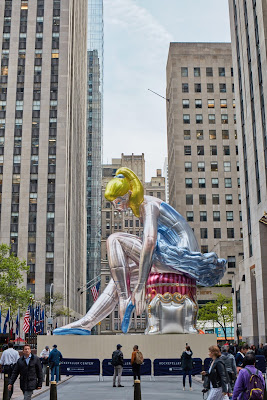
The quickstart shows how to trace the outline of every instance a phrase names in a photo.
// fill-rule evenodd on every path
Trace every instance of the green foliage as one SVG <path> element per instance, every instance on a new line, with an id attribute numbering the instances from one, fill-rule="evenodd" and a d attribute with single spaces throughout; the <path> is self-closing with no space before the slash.
<path id="1" fill-rule="evenodd" d="M 11 309 L 11 313 L 16 312 L 20 304 L 22 309 L 27 307 L 30 301 L 32 295 L 30 290 L 26 290 L 26 288 L 22 286 L 24 280 L 23 277 L 23 273 L 28 271 L 29 268 L 26 264 L 26 260 L 22 261 L 12 253 L 10 255 L 10 246 L 2 243 L 0 246 L 0 303 L 3 307 L 4 312 L 10 305 Z"/>
<path id="2" fill-rule="evenodd" d="M 225 336 L 225 340 L 227 340 L 226 331 L 226 327 L 233 323 L 233 309 L 232 298 L 226 296 L 222 294 L 218 294 L 217 299 L 213 302 L 206 303 L 204 306 L 200 307 L 199 312 L 198 319 L 203 322 L 203 326 L 208 321 L 212 321 L 219 324 L 222 328 L 224 332 Z"/>
<path id="3" fill-rule="evenodd" d="M 52 295 L 53 302 L 52 300 L 51 306 L 52 316 L 56 317 L 63 316 L 71 316 L 71 312 L 69 308 L 65 307 L 62 306 L 62 301 L 64 300 L 64 296 L 62 293 L 58 292 L 57 292 Z M 44 301 L 46 305 L 50 306 L 50 293 L 46 293 L 45 296 L 45 298 L 41 300 Z M 47 312 L 51 309 L 48 307 L 46 307 Z"/>

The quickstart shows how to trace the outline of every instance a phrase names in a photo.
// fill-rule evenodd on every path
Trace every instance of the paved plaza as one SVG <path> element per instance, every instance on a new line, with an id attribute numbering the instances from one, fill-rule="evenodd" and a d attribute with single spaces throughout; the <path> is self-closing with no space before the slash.
<path id="1" fill-rule="evenodd" d="M 58 400 L 71 400 L 75 399 L 80 400 L 96 399 L 103 400 L 107 399 L 110 400 L 133 400 L 134 396 L 133 380 L 130 378 L 123 378 L 122 383 L 125 387 L 121 388 L 112 388 L 112 378 L 108 377 L 103 381 L 99 382 L 97 378 L 77 376 L 58 386 Z M 155 377 L 155 381 L 150 381 L 148 377 L 143 377 L 141 384 L 142 400 L 150 399 L 157 400 L 163 400 L 164 398 L 168 398 L 168 400 L 177 399 L 199 400 L 202 396 L 202 384 L 193 380 L 193 391 L 191 392 L 187 386 L 186 391 L 182 391 L 182 377 Z M 37 400 L 49 400 L 49 392 L 47 392 L 37 396 Z"/>

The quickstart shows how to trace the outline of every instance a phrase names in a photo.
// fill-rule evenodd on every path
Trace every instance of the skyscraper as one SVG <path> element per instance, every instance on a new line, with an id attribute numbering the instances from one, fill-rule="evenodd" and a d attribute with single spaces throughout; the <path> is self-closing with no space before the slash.
<path id="1" fill-rule="evenodd" d="M 64 295 L 63 305 L 69 307 L 78 316 L 85 311 L 84 298 L 77 294 L 77 287 L 85 282 L 86 238 L 86 206 L 85 202 L 86 164 L 86 58 L 87 0 L 2 0 L 0 4 L 0 40 L 2 44 L 0 88 L 0 138 L 1 220 L 0 241 L 11 244 L 12 251 L 20 257 L 26 259 L 31 271 L 25 278 L 27 286 L 39 300 L 49 293 L 50 285 L 54 283 L 54 292 L 60 292 Z"/>
<path id="2" fill-rule="evenodd" d="M 100 264 L 101 242 L 101 205 L 102 157 L 103 108 L 103 6 L 103 0 L 88 0 L 88 39 L 87 43 L 88 69 L 87 100 L 87 282 L 88 282 L 100 275 L 101 266 Z M 93 300 L 91 291 L 87 291 L 87 308 L 91 307 Z"/>
<path id="3" fill-rule="evenodd" d="M 235 279 L 235 301 L 236 321 L 239 335 L 249 343 L 267 342 L 267 300 L 265 287 L 267 276 L 267 221 L 265 213 L 267 209 L 267 141 L 266 118 L 267 112 L 266 108 L 267 100 L 267 57 L 266 41 L 267 19 L 267 5 L 265 1 L 259 0 L 247 0 L 241 1 L 229 0 L 233 61 L 237 106 L 237 124 L 240 165 L 241 191 L 241 198 L 243 221 L 244 261 L 240 263 Z"/>

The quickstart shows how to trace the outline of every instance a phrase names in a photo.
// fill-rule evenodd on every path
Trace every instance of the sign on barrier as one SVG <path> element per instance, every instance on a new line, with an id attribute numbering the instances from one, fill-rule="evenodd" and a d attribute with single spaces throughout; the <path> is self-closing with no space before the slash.
<path id="1" fill-rule="evenodd" d="M 61 363 L 61 374 L 64 375 L 100 375 L 100 360 L 98 359 L 75 359 L 63 358 L 62 362 Z"/>
<path id="2" fill-rule="evenodd" d="M 212 358 L 206 358 L 204 361 L 204 370 L 207 372 L 209 370 L 211 362 L 212 362 Z"/>
<path id="3" fill-rule="evenodd" d="M 112 359 L 104 359 L 102 363 L 102 375 L 105 376 L 113 376 L 114 371 L 114 367 L 111 363 Z M 144 359 L 144 361 L 142 365 L 141 364 L 140 374 L 143 375 L 151 375 L 151 360 L 149 359 Z M 123 371 L 122 375 L 125 376 L 131 376 L 133 375 L 132 370 L 131 359 L 124 359 Z"/>
<path id="4" fill-rule="evenodd" d="M 154 362 L 154 376 L 173 375 L 182 375 L 183 373 L 181 365 L 181 359 L 155 359 Z M 193 358 L 193 366 L 192 375 L 196 375 L 201 373 L 202 369 L 202 360 L 199 358 Z"/>

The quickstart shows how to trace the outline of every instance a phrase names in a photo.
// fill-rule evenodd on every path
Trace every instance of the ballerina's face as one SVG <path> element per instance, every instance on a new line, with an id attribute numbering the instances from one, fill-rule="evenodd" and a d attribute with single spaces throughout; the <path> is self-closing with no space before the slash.
<path id="1" fill-rule="evenodd" d="M 121 196 L 117 198 L 113 201 L 112 202 L 113 205 L 116 210 L 120 211 L 127 210 L 125 209 L 129 208 L 129 199 L 130 195 L 128 191 L 124 196 Z"/>

